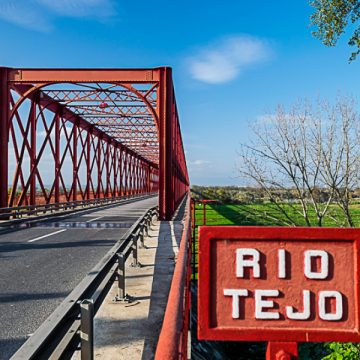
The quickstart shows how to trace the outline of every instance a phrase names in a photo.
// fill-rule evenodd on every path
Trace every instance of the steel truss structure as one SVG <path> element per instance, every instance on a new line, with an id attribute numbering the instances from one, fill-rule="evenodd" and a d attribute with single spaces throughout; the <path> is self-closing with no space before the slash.
<path id="1" fill-rule="evenodd" d="M 18 69 L 1 67 L 0 75 L 0 208 L 114 197 L 154 192 L 159 191 L 159 215 L 161 219 L 170 219 L 188 189 L 189 181 L 173 85 L 171 68 L 165 67 L 150 69 Z"/>

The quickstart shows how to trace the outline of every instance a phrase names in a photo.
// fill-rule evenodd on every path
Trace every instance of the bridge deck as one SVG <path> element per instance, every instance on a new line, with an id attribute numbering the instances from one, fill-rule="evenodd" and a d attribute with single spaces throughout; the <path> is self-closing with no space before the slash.
<path id="1" fill-rule="evenodd" d="M 76 214 L 70 217 L 38 223 L 30 226 L 20 225 L 9 231 L 0 231 L 0 272 L 1 276 L 0 287 L 0 360 L 8 359 L 37 328 L 94 266 L 139 217 L 147 209 L 157 204 L 157 197 L 112 207 L 94 210 L 85 214 Z"/>

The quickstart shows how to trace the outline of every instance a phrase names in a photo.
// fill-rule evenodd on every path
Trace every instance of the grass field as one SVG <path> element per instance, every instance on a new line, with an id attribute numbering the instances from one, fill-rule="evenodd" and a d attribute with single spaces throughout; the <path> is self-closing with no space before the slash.
<path id="1" fill-rule="evenodd" d="M 230 204 L 206 204 L 206 225 L 212 226 L 221 225 L 260 226 L 279 226 L 283 225 L 282 221 L 287 219 L 269 204 L 234 205 Z M 196 207 L 195 238 L 195 257 L 194 278 L 197 279 L 197 242 L 198 226 L 203 225 L 203 205 L 197 203 Z M 306 226 L 304 219 L 290 206 L 284 207 L 292 219 L 300 226 Z M 360 205 L 356 204 L 351 206 L 351 212 L 353 216 L 356 227 L 360 227 Z M 343 216 L 337 206 L 333 205 L 330 210 L 332 214 L 340 223 L 344 222 Z M 333 227 L 340 225 L 329 217 L 325 217 L 323 223 L 323 227 Z M 311 226 L 317 226 L 315 213 L 310 213 Z"/>
<path id="2" fill-rule="evenodd" d="M 251 204 L 240 205 L 218 204 L 209 204 L 206 206 L 207 212 L 207 225 L 246 225 L 269 226 L 273 226 L 280 225 L 281 221 L 286 221 L 286 218 L 270 204 Z M 295 211 L 290 205 L 284 205 L 284 208 L 291 218 L 293 218 L 299 226 L 307 226 L 301 215 Z M 355 221 L 355 226 L 360 227 L 360 204 L 355 204 L 351 206 L 351 212 Z M 330 208 L 330 212 L 340 223 L 344 221 L 343 215 L 336 205 L 332 205 Z M 202 205 L 197 204 L 196 209 L 196 225 L 202 225 L 203 222 Z M 330 227 L 339 226 L 336 222 L 329 217 L 324 218 L 323 226 Z M 316 226 L 316 214 L 310 212 L 310 220 L 312 226 Z M 276 218 L 280 219 L 277 221 L 274 219 Z M 297 207 L 300 211 L 300 206 Z"/>
<path id="3" fill-rule="evenodd" d="M 264 204 L 256 205 L 240 205 L 218 204 L 208 204 L 206 207 L 206 225 L 212 226 L 221 225 L 260 226 L 276 226 L 280 224 L 270 218 L 280 215 L 269 205 Z M 317 360 L 320 359 L 333 360 L 341 359 L 345 360 L 350 359 L 360 359 L 360 353 L 359 349 L 356 345 L 349 343 L 345 344 L 335 343 L 305 343 L 299 345 L 299 353 L 301 359 Z M 197 267 L 198 261 L 197 252 L 198 226 L 203 225 L 203 209 L 202 205 L 197 204 L 195 214 L 195 241 L 193 249 L 195 249 L 195 259 L 193 279 L 197 280 Z M 360 227 L 360 204 L 355 204 L 351 206 L 351 211 L 356 227 Z M 306 225 L 303 219 L 289 206 L 288 211 L 300 226 Z M 263 359 L 262 347 L 256 343 L 247 343 L 247 346 L 252 346 L 254 351 Z M 331 227 L 339 226 L 336 222 L 330 218 L 325 218 L 322 226 Z M 342 221 L 342 215 L 338 209 L 334 205 L 331 209 L 333 216 Z M 310 218 L 312 226 L 316 226 L 316 217 L 314 213 Z M 211 342 L 208 342 L 207 346 L 212 347 Z M 230 343 L 226 343 L 226 346 L 234 346 Z M 266 216 L 261 216 L 260 213 L 266 213 Z M 259 358 L 254 355 L 253 359 Z"/>
<path id="4" fill-rule="evenodd" d="M 270 205 L 266 204 L 246 205 L 212 204 L 206 204 L 206 225 L 213 226 L 221 225 L 255 226 L 286 226 L 284 222 L 286 218 Z M 330 210 L 332 217 L 324 217 L 322 227 L 333 227 L 345 225 L 345 220 L 343 215 L 337 206 L 333 205 Z M 308 226 L 302 216 L 289 206 L 285 210 L 298 226 Z M 197 227 L 204 224 L 203 215 L 203 206 L 197 203 L 195 212 L 196 238 L 197 242 Z M 360 204 L 355 204 L 351 206 L 351 213 L 356 227 L 360 227 Z M 310 217 L 311 226 L 317 226 L 317 221 L 315 213 L 310 213 Z M 337 222 L 334 220 L 331 218 L 336 218 Z"/>

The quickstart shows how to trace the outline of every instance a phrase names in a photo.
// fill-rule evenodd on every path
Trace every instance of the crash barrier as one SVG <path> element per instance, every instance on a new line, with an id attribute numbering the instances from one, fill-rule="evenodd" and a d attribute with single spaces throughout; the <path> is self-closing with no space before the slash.
<path id="1" fill-rule="evenodd" d="M 94 207 L 110 204 L 115 204 L 122 201 L 132 199 L 141 199 L 153 196 L 157 193 L 149 193 L 147 194 L 139 194 L 116 197 L 75 201 L 55 203 L 39 205 L 27 205 L 23 206 L 13 207 L 0 208 L 0 220 L 18 219 L 27 218 L 31 216 L 37 216 L 49 213 L 69 211 L 81 208 Z"/>

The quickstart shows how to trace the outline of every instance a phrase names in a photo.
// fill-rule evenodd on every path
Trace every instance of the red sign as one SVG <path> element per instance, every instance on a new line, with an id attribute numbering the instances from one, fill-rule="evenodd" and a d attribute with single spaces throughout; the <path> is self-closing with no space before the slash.
<path id="1" fill-rule="evenodd" d="M 198 330 L 199 339 L 259 341 L 360 341 L 359 289 L 359 261 L 360 229 L 302 228 L 266 227 L 200 227 L 199 233 Z"/>

